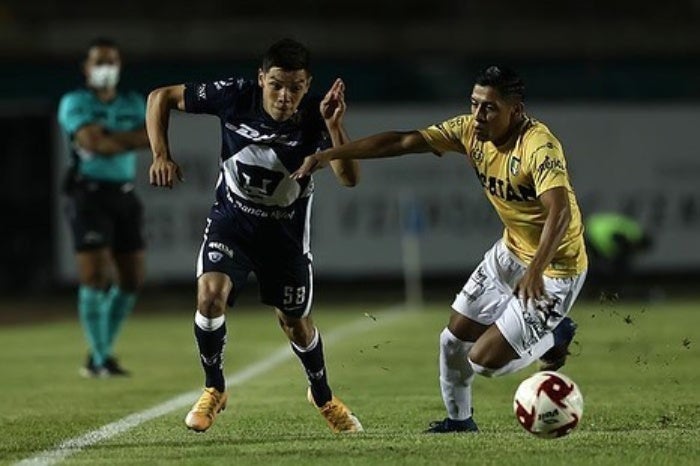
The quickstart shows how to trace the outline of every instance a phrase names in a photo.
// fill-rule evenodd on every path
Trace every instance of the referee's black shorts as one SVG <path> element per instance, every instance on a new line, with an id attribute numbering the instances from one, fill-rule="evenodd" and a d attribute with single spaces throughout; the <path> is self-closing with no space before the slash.
<path id="1" fill-rule="evenodd" d="M 117 183 L 83 180 L 74 185 L 68 193 L 68 201 L 66 210 L 73 236 L 75 252 L 83 252 L 107 247 L 116 253 L 128 253 L 142 250 L 145 246 L 145 242 L 143 230 L 143 205 L 134 192 L 133 183 Z"/>

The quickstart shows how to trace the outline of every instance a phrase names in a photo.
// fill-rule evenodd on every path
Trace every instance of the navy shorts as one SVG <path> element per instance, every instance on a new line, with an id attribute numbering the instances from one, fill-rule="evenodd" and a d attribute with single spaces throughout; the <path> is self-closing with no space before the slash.
<path id="1" fill-rule="evenodd" d="M 81 252 L 94 250 L 107 247 L 116 253 L 130 253 L 144 249 L 145 243 L 143 228 L 143 205 L 134 192 L 132 184 L 84 181 L 70 189 L 66 211 L 72 232 L 75 252 Z"/>
<path id="2" fill-rule="evenodd" d="M 304 317 L 310 312 L 313 296 L 313 280 L 312 259 L 309 248 L 310 197 L 296 201 L 290 208 L 276 210 L 240 205 L 243 210 L 230 203 L 216 203 L 211 209 L 197 261 L 197 277 L 208 272 L 219 272 L 227 274 L 233 282 L 233 289 L 228 298 L 228 305 L 232 306 L 251 272 L 255 273 L 260 287 L 260 298 L 263 303 L 277 308 L 290 317 Z"/>

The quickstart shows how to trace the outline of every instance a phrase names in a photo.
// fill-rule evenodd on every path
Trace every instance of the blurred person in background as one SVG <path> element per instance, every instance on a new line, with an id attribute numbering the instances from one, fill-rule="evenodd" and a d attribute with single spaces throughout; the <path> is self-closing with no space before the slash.
<path id="1" fill-rule="evenodd" d="M 137 293 L 144 277 L 143 207 L 134 190 L 137 150 L 149 147 L 145 126 L 145 98 L 137 93 L 117 91 L 121 68 L 121 55 L 118 45 L 111 39 L 97 38 L 89 45 L 83 65 L 85 87 L 67 93 L 61 99 L 58 111 L 58 121 L 70 144 L 71 164 L 64 183 L 64 191 L 68 198 L 67 212 L 74 241 L 79 279 L 78 302 L 79 316 L 91 351 L 80 373 L 87 377 L 128 376 L 113 355 L 115 341 L 127 317 L 134 307 Z"/>
<path id="2" fill-rule="evenodd" d="M 652 239 L 640 223 L 633 218 L 622 214 L 611 212 L 600 212 L 589 215 L 585 220 L 585 238 L 588 250 L 591 255 L 589 281 L 588 286 L 603 298 L 613 299 L 630 291 L 628 287 L 633 273 L 633 261 L 641 253 L 650 249 L 652 245 Z"/>
<path id="3" fill-rule="evenodd" d="M 470 95 L 471 114 L 460 115 L 424 129 L 402 132 L 386 132 L 360 139 L 343 146 L 309 155 L 302 166 L 292 177 L 299 180 L 331 161 L 390 157 L 413 153 L 432 153 L 439 156 L 449 151 L 465 154 L 485 192 L 505 226 L 504 234 L 486 254 L 454 301 L 448 325 L 441 333 L 439 365 L 441 392 L 448 416 L 444 420 L 432 422 L 426 433 L 479 432 L 472 415 L 472 385 L 476 373 L 489 377 L 510 374 L 541 358 L 541 370 L 556 370 L 564 365 L 576 328 L 575 323 L 567 316 L 584 283 L 587 267 L 581 215 L 569 177 L 561 143 L 544 124 L 526 115 L 524 108 L 524 83 L 514 71 L 506 67 L 492 66 L 479 72 Z"/>
<path id="4" fill-rule="evenodd" d="M 360 422 L 332 392 L 328 384 L 321 337 L 310 316 L 313 297 L 312 261 L 309 240 L 313 181 L 308 178 L 297 182 L 288 176 L 300 166 L 306 153 L 333 146 L 338 146 L 350 141 L 342 123 L 345 112 L 344 83 L 338 78 L 323 99 L 308 94 L 312 78 L 309 69 L 309 51 L 301 44 L 289 38 L 272 44 L 265 54 L 256 81 L 240 78 L 176 85 L 154 90 L 148 97 L 147 122 L 153 156 L 149 179 L 153 185 L 171 188 L 181 176 L 180 168 L 173 159 L 168 141 L 168 124 L 171 110 L 217 115 L 221 120 L 222 144 L 219 178 L 216 187 L 216 200 L 210 211 L 196 265 L 197 283 L 197 308 L 194 320 L 194 331 L 205 376 L 205 390 L 185 418 L 186 427 L 196 431 L 207 431 L 228 400 L 223 371 L 223 359 L 227 333 L 224 313 L 227 305 L 232 306 L 252 271 L 258 278 L 261 302 L 274 307 L 280 325 L 305 370 L 309 384 L 307 399 L 318 409 L 334 432 L 354 432 L 363 430 Z M 357 161 L 332 162 L 333 171 L 341 184 L 354 187 L 360 174 Z"/>

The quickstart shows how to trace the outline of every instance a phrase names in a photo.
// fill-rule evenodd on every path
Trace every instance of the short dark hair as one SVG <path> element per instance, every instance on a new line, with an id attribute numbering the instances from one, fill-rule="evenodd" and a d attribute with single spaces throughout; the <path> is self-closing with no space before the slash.
<path id="1" fill-rule="evenodd" d="M 302 44 L 295 40 L 288 38 L 284 38 L 272 44 L 264 54 L 262 62 L 262 69 L 265 73 L 273 67 L 278 67 L 288 71 L 303 70 L 309 71 L 310 54 L 308 49 Z"/>
<path id="2" fill-rule="evenodd" d="M 97 37 L 89 42 L 87 50 L 89 50 L 94 47 L 107 47 L 111 48 L 120 49 L 116 41 L 110 38 L 106 37 Z"/>
<path id="3" fill-rule="evenodd" d="M 487 86 L 495 88 L 503 97 L 509 99 L 514 98 L 523 101 L 524 97 L 525 86 L 523 81 L 519 75 L 512 69 L 506 66 L 492 65 L 481 70 L 478 74 L 475 80 L 475 84 L 482 86 Z"/>

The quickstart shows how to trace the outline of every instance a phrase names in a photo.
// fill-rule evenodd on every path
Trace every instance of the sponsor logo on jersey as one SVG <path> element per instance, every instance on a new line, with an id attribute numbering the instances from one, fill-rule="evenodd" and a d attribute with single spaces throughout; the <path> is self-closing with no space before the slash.
<path id="1" fill-rule="evenodd" d="M 227 79 L 229 80 L 224 80 L 214 81 L 213 84 L 216 89 L 220 91 L 221 90 L 226 87 L 232 86 L 237 82 L 232 79 Z"/>
<path id="2" fill-rule="evenodd" d="M 246 214 L 255 216 L 261 218 L 270 218 L 278 220 L 290 220 L 294 218 L 295 214 L 295 210 L 273 209 L 265 209 L 253 207 L 245 204 L 229 195 L 229 200 L 241 211 Z"/>
<path id="3" fill-rule="evenodd" d="M 535 200 L 537 196 L 534 187 L 522 185 L 513 186 L 508 180 L 504 180 L 493 176 L 487 176 L 477 170 L 477 175 L 484 190 L 488 192 L 490 195 L 498 197 L 509 202 L 513 201 L 518 202 L 530 201 Z"/>
<path id="4" fill-rule="evenodd" d="M 218 251 L 210 251 L 209 250 L 208 255 L 209 260 L 213 263 L 218 263 L 224 256 L 224 254 Z"/>
<path id="5" fill-rule="evenodd" d="M 238 126 L 228 122 L 224 124 L 226 128 L 245 138 L 255 142 L 272 143 L 280 144 L 292 147 L 298 146 L 301 142 L 297 140 L 290 140 L 290 135 L 273 133 L 264 134 L 257 130 L 245 124 L 241 124 Z"/>
<path id="6" fill-rule="evenodd" d="M 217 250 L 228 256 L 229 258 L 233 258 L 234 253 L 232 249 L 224 244 L 219 242 L 209 242 L 208 244 L 208 248 Z"/>
<path id="7" fill-rule="evenodd" d="M 199 84 L 197 87 L 197 99 L 200 100 L 205 100 L 207 99 L 206 92 L 206 84 Z"/>
<path id="8" fill-rule="evenodd" d="M 479 163 L 484 159 L 484 155 L 483 151 L 479 148 L 475 148 L 470 154 L 472 158 L 475 162 Z"/>
<path id="9" fill-rule="evenodd" d="M 549 171 L 550 170 L 554 170 L 564 172 L 565 168 L 563 163 L 561 159 L 551 158 L 548 154 L 536 169 L 538 175 L 542 175 L 545 170 Z"/>

